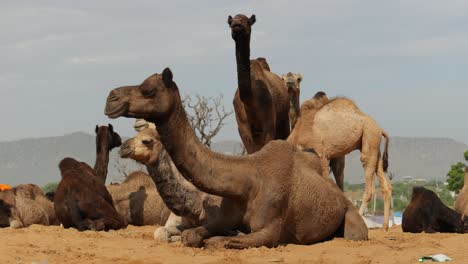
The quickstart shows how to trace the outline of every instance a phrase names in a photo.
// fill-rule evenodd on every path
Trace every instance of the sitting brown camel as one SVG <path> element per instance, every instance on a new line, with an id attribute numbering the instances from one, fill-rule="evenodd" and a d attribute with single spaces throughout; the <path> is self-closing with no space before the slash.
<path id="1" fill-rule="evenodd" d="M 160 139 L 180 173 L 202 191 L 210 194 L 228 198 L 237 203 L 239 209 L 236 213 L 242 215 L 242 225 L 238 227 L 232 226 L 231 230 L 238 229 L 247 235 L 211 237 L 219 234 L 217 230 L 212 230 L 207 226 L 186 230 L 182 234 L 182 241 L 197 245 L 205 239 L 205 246 L 223 246 L 229 248 L 243 248 L 264 246 L 273 247 L 283 243 L 310 244 L 325 240 L 338 235 L 343 235 L 348 239 L 367 239 L 367 227 L 352 204 L 332 181 L 321 176 L 321 166 L 317 155 L 302 151 L 285 141 L 278 140 L 272 141 L 255 154 L 244 156 L 232 156 L 216 153 L 201 144 L 191 127 L 181 101 L 179 91 L 170 69 L 166 68 L 162 74 L 151 75 L 139 85 L 116 88 L 108 95 L 105 113 L 111 118 L 124 117 L 143 118 L 156 124 Z"/>
<path id="2" fill-rule="evenodd" d="M 168 223 L 167 222 L 166 226 L 158 228 L 155 232 L 155 239 L 162 241 L 170 241 L 172 237 L 180 236 L 181 232 L 186 229 L 202 226 L 208 226 L 208 230 L 214 227 L 221 230 L 225 226 L 230 227 L 223 233 L 228 233 L 233 226 L 239 225 L 241 221 L 241 216 L 237 213 L 241 210 L 235 207 L 236 203 L 224 198 L 202 192 L 195 187 L 182 176 L 176 168 L 169 155 L 164 148 L 154 125 L 143 120 L 137 120 L 135 126 L 139 133 L 134 137 L 124 142 L 121 147 L 120 151 L 122 158 L 131 158 L 145 165 L 149 173 L 153 179 L 159 193 L 170 210 L 183 219 Z M 200 244 L 191 246 L 202 246 Z M 238 221 L 237 225 L 234 221 Z"/>
<path id="3" fill-rule="evenodd" d="M 455 202 L 455 204 L 454 209 L 459 213 L 468 218 L 468 167 L 465 167 L 465 171 L 464 182 L 463 188 L 461 189 Z"/>
<path id="4" fill-rule="evenodd" d="M 128 225 L 122 216 L 117 217 L 114 205 L 111 197 L 105 185 L 109 159 L 109 153 L 113 148 L 121 146 L 121 137 L 114 131 L 111 124 L 107 126 L 96 126 L 96 160 L 94 169 L 85 163 L 77 161 L 71 158 L 67 158 L 63 159 L 59 166 L 62 175 L 62 179 L 58 186 L 54 196 L 54 206 L 57 216 L 65 228 L 74 227 L 80 230 L 103 230 L 122 228 Z M 96 208 L 101 205 L 103 208 Z M 95 202 L 97 204 L 88 204 Z"/>
<path id="5" fill-rule="evenodd" d="M 255 60 L 250 60 L 250 49 L 251 27 L 256 21 L 255 14 L 249 18 L 244 15 L 236 15 L 234 18 L 229 15 L 228 22 L 231 29 L 231 34 L 236 46 L 236 54 L 238 87 L 233 102 L 240 136 L 248 154 L 253 153 L 259 150 L 271 140 L 278 139 L 286 139 L 290 132 L 288 116 L 289 110 L 288 92 L 284 84 L 279 76 L 271 72 L 268 64 L 264 58 L 259 58 Z"/>
<path id="6" fill-rule="evenodd" d="M 62 178 L 58 186 L 54 199 L 54 205 L 56 213 L 65 228 L 74 227 L 81 231 L 88 230 L 93 230 L 97 231 L 101 230 L 118 229 L 126 227 L 127 223 L 123 217 L 116 211 L 113 205 L 112 199 L 109 193 L 101 179 L 97 178 L 93 169 L 83 162 L 79 162 L 71 158 L 64 158 L 59 164 L 59 168 L 61 172 Z"/>
<path id="7" fill-rule="evenodd" d="M 392 187 L 389 179 L 385 173 L 388 166 L 388 150 L 389 138 L 385 131 L 372 118 L 361 111 L 352 100 L 344 98 L 336 98 L 329 100 L 324 92 L 318 92 L 313 98 L 303 103 L 299 120 L 287 141 L 302 148 L 313 148 L 320 158 L 322 167 L 322 176 L 329 178 L 329 162 L 333 159 L 341 163 L 337 173 L 333 172 L 337 183 L 342 190 L 343 178 L 344 156 L 358 148 L 361 152 L 361 161 L 365 171 L 365 189 L 359 213 L 363 215 L 371 198 L 375 191 L 374 180 L 374 174 L 379 180 L 384 199 L 384 229 L 388 230 L 392 191 Z M 386 137 L 385 149 L 382 158 L 380 154 L 381 136 Z"/>
<path id="8" fill-rule="evenodd" d="M 26 227 L 33 224 L 48 225 L 58 225 L 59 223 L 56 217 L 52 202 L 47 199 L 41 189 L 37 186 L 33 184 L 22 184 L 11 189 L 0 192 L 0 227 L 8 227 L 19 228 Z"/>
<path id="9" fill-rule="evenodd" d="M 285 84 L 288 92 L 289 104 L 289 115 L 290 129 L 292 130 L 294 127 L 300 114 L 300 84 L 303 78 L 301 74 L 297 74 L 290 72 L 286 73 L 288 74 L 283 74 L 281 77 Z"/>
<path id="10" fill-rule="evenodd" d="M 153 181 L 148 174 L 140 171 L 134 171 L 120 184 L 113 184 L 106 186 L 113 200 L 114 206 L 118 213 L 122 215 L 126 220 L 130 224 L 138 226 L 147 225 L 164 225 L 169 217 L 170 211 L 165 205 L 157 191 Z"/>
<path id="11" fill-rule="evenodd" d="M 468 232 L 468 216 L 464 222 L 461 214 L 446 206 L 442 202 L 434 192 L 423 187 L 414 187 L 411 201 L 404 211 L 402 219 L 402 226 L 403 232 L 419 233 L 423 232 L 430 233 L 440 232 L 453 233 L 461 233 Z"/>

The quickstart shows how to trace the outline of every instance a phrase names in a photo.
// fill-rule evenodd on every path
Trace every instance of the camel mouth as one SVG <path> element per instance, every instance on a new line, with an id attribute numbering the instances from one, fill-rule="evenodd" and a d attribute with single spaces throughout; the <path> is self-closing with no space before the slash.
<path id="1" fill-rule="evenodd" d="M 112 104 L 107 103 L 105 111 L 105 115 L 112 119 L 115 119 L 123 115 L 127 110 L 127 104 L 112 105 Z"/>
<path id="2" fill-rule="evenodd" d="M 132 154 L 133 156 L 134 151 L 133 148 L 125 146 L 124 144 L 120 149 L 119 154 L 121 158 L 129 158 Z"/>

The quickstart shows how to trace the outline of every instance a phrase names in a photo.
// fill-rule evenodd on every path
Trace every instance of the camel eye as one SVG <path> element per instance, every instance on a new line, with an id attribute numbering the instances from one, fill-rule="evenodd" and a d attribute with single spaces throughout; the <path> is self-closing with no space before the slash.
<path id="1" fill-rule="evenodd" d="M 156 92 L 154 89 L 142 89 L 141 91 L 142 95 L 146 98 L 149 98 L 154 96 Z"/>
<path id="2" fill-rule="evenodd" d="M 146 140 L 142 140 L 142 142 L 144 145 L 148 145 L 147 146 L 152 144 L 153 142 L 153 140 L 151 139 L 144 139 Z"/>

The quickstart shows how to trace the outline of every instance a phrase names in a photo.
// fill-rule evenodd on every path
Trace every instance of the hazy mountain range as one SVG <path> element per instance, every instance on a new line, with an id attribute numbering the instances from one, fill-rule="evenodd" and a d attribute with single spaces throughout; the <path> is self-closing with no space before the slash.
<path id="1" fill-rule="evenodd" d="M 33 138 L 7 142 L 0 142 L 0 183 L 15 185 L 21 183 L 34 183 L 40 185 L 61 180 L 57 165 L 63 157 L 70 156 L 94 165 L 95 153 L 95 136 L 89 134 L 78 132 L 58 137 Z M 391 140 L 389 154 L 390 171 L 394 173 L 394 180 L 399 180 L 406 176 L 411 176 L 415 178 L 435 179 L 444 180 L 451 164 L 463 160 L 463 152 L 468 150 L 468 145 L 448 138 L 421 138 L 395 137 Z M 111 153 L 108 181 L 121 181 L 124 177 L 123 171 L 128 172 L 143 168 L 130 160 L 122 160 L 118 158 L 118 148 Z M 360 153 L 356 151 L 348 155 L 346 162 L 345 179 L 351 183 L 358 183 L 363 182 L 364 174 L 359 158 Z M 223 141 L 213 144 L 213 150 L 220 152 L 239 153 L 241 149 L 240 141 Z"/>

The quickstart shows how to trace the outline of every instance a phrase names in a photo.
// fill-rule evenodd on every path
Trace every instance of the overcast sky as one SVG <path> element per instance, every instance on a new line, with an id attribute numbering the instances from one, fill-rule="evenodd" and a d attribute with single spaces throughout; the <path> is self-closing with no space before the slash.
<path id="1" fill-rule="evenodd" d="M 251 57 L 266 57 L 273 71 L 280 74 L 290 71 L 303 73 L 301 100 L 309 99 L 316 91 L 323 90 L 330 96 L 346 96 L 354 100 L 363 111 L 372 116 L 392 136 L 414 136 L 447 137 L 468 143 L 468 0 L 412 0 L 402 1 L 324 0 L 204 1 L 118 1 L 114 0 L 88 1 L 0 0 L 0 110 L 1 116 L 0 141 L 31 137 L 55 136 L 78 131 L 92 133 L 95 125 L 111 122 L 123 136 L 133 135 L 131 119 L 108 120 L 103 113 L 106 96 L 111 89 L 119 86 L 139 83 L 151 74 L 161 72 L 166 66 L 170 67 L 182 94 L 213 96 L 223 93 L 226 109 L 232 109 L 232 98 L 237 86 L 234 47 L 227 21 L 228 15 L 243 14 L 256 14 L 257 22 L 252 28 Z M 231 118 L 217 140 L 239 139 L 235 119 Z"/>

